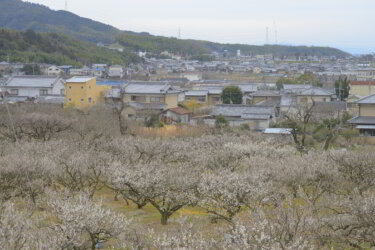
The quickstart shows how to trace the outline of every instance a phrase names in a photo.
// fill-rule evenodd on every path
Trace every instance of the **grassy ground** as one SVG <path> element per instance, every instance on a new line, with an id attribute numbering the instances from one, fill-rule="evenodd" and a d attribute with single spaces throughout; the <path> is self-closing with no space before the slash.
<path id="1" fill-rule="evenodd" d="M 211 220 L 212 217 L 203 209 L 199 207 L 186 207 L 181 209 L 172 215 L 168 222 L 168 225 L 164 226 L 160 224 L 160 214 L 153 206 L 149 204 L 139 210 L 136 205 L 129 200 L 129 204 L 119 195 L 117 202 L 114 198 L 116 193 L 106 188 L 103 188 L 95 194 L 94 199 L 102 201 L 104 206 L 112 210 L 124 215 L 128 218 L 133 220 L 133 223 L 140 224 L 145 228 L 153 229 L 158 232 L 166 231 L 175 228 L 179 226 L 178 220 L 183 217 L 187 217 L 188 221 L 199 227 L 199 231 L 203 233 L 208 233 L 211 235 L 214 227 L 224 227 L 229 224 L 221 220 L 217 223 L 212 223 Z"/>

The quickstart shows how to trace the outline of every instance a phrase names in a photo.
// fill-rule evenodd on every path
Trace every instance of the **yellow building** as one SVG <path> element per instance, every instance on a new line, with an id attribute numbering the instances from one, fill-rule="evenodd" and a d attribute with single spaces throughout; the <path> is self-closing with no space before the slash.
<path id="1" fill-rule="evenodd" d="M 375 81 L 352 81 L 350 85 L 350 95 L 362 96 L 362 97 L 371 95 L 375 94 Z"/>
<path id="2" fill-rule="evenodd" d="M 107 86 L 97 86 L 95 77 L 74 77 L 67 80 L 65 84 L 65 92 L 64 107 L 73 107 L 81 109 L 87 108 L 92 106 L 98 103 L 104 102 L 104 95 L 106 91 L 111 87 Z"/>
<path id="3" fill-rule="evenodd" d="M 368 96 L 361 99 L 356 102 L 357 103 L 359 108 L 358 114 L 359 115 L 348 121 L 348 123 L 353 125 L 356 129 L 358 129 L 361 135 L 364 136 L 371 136 L 375 137 L 375 94 Z"/>

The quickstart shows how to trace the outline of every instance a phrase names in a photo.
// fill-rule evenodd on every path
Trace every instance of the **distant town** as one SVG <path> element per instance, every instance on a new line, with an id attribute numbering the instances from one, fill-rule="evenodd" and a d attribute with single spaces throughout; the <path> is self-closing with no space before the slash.
<path id="1" fill-rule="evenodd" d="M 72 108 L 84 109 L 97 104 L 113 105 L 121 99 L 129 105 L 124 116 L 133 119 L 144 119 L 145 110 L 160 114 L 160 119 L 169 124 L 177 123 L 192 124 L 203 123 L 214 127 L 217 116 L 224 116 L 228 121 L 230 126 L 240 126 L 247 123 L 254 130 L 263 131 L 279 118 L 282 113 L 289 112 L 314 101 L 320 112 L 337 114 L 349 111 L 353 116 L 352 124 L 358 128 L 363 135 L 375 135 L 375 103 L 371 102 L 375 97 L 375 76 L 374 57 L 370 55 L 356 58 L 338 59 L 334 57 L 294 56 L 280 58 L 270 55 L 243 56 L 239 49 L 235 55 L 214 53 L 215 60 L 208 62 L 185 60 L 180 56 L 164 51 L 161 55 L 169 59 L 146 58 L 147 53 L 140 52 L 139 56 L 143 57 L 146 62 L 126 67 L 119 65 L 95 64 L 77 68 L 68 65 L 60 66 L 45 64 L 29 64 L 0 62 L 1 82 L 1 100 L 10 103 L 30 102 L 61 105 Z M 240 102 L 223 102 L 223 90 L 229 86 L 238 86 L 242 93 Z M 345 77 L 350 84 L 348 96 L 342 96 L 334 83 Z"/>

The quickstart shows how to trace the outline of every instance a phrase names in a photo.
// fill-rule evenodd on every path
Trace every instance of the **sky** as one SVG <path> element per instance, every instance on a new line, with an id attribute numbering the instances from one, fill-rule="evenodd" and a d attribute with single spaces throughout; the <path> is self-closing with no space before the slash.
<path id="1" fill-rule="evenodd" d="M 375 21 L 373 17 L 375 9 L 375 0 L 94 0 L 68 0 L 68 10 L 78 15 L 112 25 L 120 29 L 148 33 L 170 37 L 180 37 L 184 39 L 195 39 L 226 43 L 235 43 L 261 45 L 266 43 L 271 44 L 293 45 L 324 46 L 336 47 L 355 54 L 375 52 Z M 55 10 L 65 10 L 65 0 L 29 0 L 28 1 L 45 5 Z"/>

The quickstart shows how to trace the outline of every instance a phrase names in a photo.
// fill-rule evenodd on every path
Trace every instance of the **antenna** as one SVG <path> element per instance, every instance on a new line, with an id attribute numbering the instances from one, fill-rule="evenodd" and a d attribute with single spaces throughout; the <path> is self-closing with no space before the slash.
<path id="1" fill-rule="evenodd" d="M 265 44 L 268 45 L 269 43 L 269 28 L 267 25 L 266 30 L 266 40 Z"/>
<path id="2" fill-rule="evenodd" d="M 65 11 L 68 11 L 68 0 L 65 0 Z"/>

